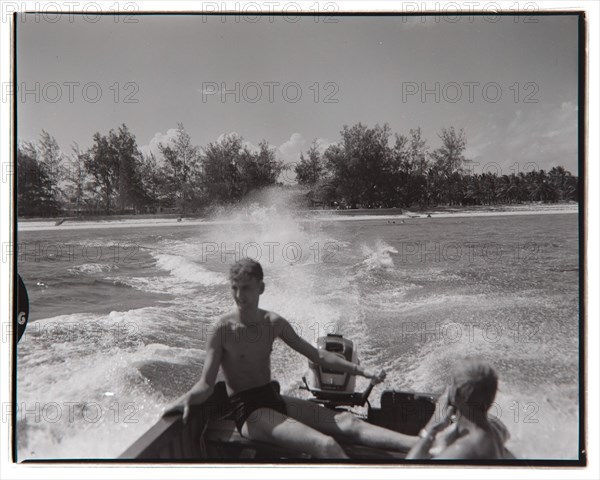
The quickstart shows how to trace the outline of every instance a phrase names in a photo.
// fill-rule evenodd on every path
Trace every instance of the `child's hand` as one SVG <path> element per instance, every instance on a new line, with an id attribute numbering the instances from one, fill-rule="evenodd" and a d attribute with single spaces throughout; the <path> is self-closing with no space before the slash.
<path id="1" fill-rule="evenodd" d="M 170 416 L 179 415 L 183 413 L 184 409 L 184 405 L 180 403 L 175 403 L 177 404 L 172 404 L 166 407 L 162 414 L 162 417 L 166 417 Z"/>
<path id="2" fill-rule="evenodd" d="M 367 373 L 366 377 L 371 379 L 371 383 L 375 385 L 380 383 L 384 381 L 386 377 L 386 373 L 383 369 L 378 372 L 365 372 Z"/>
<path id="3" fill-rule="evenodd" d="M 188 418 L 189 419 L 191 407 L 203 404 L 207 400 L 211 393 L 211 391 L 204 390 L 199 392 L 190 392 L 187 396 L 183 405 L 183 422 L 187 424 Z"/>
<path id="4" fill-rule="evenodd" d="M 444 429 L 450 422 L 450 418 L 455 412 L 455 408 L 448 405 L 449 389 L 451 387 L 447 387 L 436 403 L 436 408 L 434 413 L 427 425 L 426 430 L 432 433 L 438 432 Z"/>

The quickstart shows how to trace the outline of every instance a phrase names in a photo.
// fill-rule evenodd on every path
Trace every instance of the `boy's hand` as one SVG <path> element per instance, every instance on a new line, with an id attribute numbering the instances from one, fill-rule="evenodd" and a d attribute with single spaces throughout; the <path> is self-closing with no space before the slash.
<path id="1" fill-rule="evenodd" d="M 189 416 L 190 412 L 190 408 L 193 404 L 191 395 L 187 395 L 183 402 L 180 402 L 173 405 L 167 407 L 163 413 L 161 417 L 166 417 L 176 415 L 182 415 L 183 424 L 187 423 Z"/>
<path id="2" fill-rule="evenodd" d="M 183 413 L 184 409 L 184 404 L 178 403 L 174 404 L 173 404 L 166 407 L 162 414 L 162 417 L 166 417 L 170 416 L 179 415 Z"/>
<path id="3" fill-rule="evenodd" d="M 184 405 L 183 414 L 183 423 L 186 424 L 188 420 L 190 412 L 190 403 L 191 395 L 187 400 Z"/>
<path id="4" fill-rule="evenodd" d="M 182 415 L 183 423 L 187 423 L 190 413 L 190 407 L 197 404 L 203 402 L 203 399 L 199 402 L 197 397 L 193 393 L 188 393 L 183 399 L 179 399 L 178 403 L 176 403 L 166 408 L 162 415 L 164 417 L 175 415 Z"/>
<path id="5" fill-rule="evenodd" d="M 455 412 L 455 407 L 448 405 L 449 387 L 447 387 L 436 403 L 436 410 L 426 426 L 427 432 L 436 433 L 446 428 L 451 421 L 450 418 Z"/>
<path id="6" fill-rule="evenodd" d="M 183 419 L 184 425 L 188 421 L 190 413 L 191 408 L 195 406 L 200 405 L 207 400 L 211 393 L 210 391 L 204 391 L 197 393 L 190 393 L 187 397 L 183 405 Z"/>
<path id="7" fill-rule="evenodd" d="M 380 383 L 384 381 L 386 377 L 386 373 L 383 369 L 378 372 L 372 371 L 365 371 L 365 377 L 371 379 L 371 383 L 375 385 Z"/>

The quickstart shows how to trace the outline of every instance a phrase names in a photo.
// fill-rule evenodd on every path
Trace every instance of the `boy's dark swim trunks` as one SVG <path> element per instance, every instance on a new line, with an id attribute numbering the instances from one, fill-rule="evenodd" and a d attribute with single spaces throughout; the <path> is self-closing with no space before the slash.
<path id="1" fill-rule="evenodd" d="M 285 415 L 287 412 L 285 403 L 279 392 L 278 384 L 273 382 L 235 394 L 229 397 L 229 402 L 227 418 L 233 419 L 240 434 L 243 425 L 251 414 L 256 410 L 262 408 L 272 409 Z"/>

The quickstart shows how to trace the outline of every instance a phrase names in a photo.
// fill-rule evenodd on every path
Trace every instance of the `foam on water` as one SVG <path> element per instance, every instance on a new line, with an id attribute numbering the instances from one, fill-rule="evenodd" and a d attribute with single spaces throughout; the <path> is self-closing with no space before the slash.
<path id="1" fill-rule="evenodd" d="M 190 387 L 194 380 L 193 372 L 200 368 L 205 353 L 197 347 L 201 342 L 188 340 L 193 332 L 181 332 L 181 327 L 173 326 L 173 315 L 168 308 L 149 307 L 125 312 L 112 312 L 108 315 L 88 314 L 63 315 L 38 321 L 29 326 L 20 346 L 18 369 L 18 404 L 21 408 L 17 416 L 19 436 L 18 455 L 20 460 L 27 458 L 115 458 L 155 421 L 167 402 Z M 159 343 L 145 344 L 150 338 Z M 182 346 L 172 346 L 176 342 Z"/>
<path id="2" fill-rule="evenodd" d="M 144 292 L 153 293 L 167 293 L 180 296 L 188 295 L 193 293 L 194 289 L 193 285 L 182 283 L 180 279 L 172 276 L 150 276 L 146 277 L 106 277 L 110 280 L 117 284 L 128 286 Z"/>
<path id="3" fill-rule="evenodd" d="M 402 332 L 401 341 L 396 350 L 398 354 L 389 356 L 386 366 L 392 373 L 390 382 L 399 388 L 421 391 L 440 392 L 448 381 L 451 370 L 457 361 L 468 358 L 479 358 L 493 365 L 499 376 L 500 383 L 495 405 L 489 412 L 504 421 L 511 434 L 511 439 L 507 446 L 520 458 L 573 458 L 577 456 L 577 411 L 578 405 L 577 386 L 571 380 L 577 374 L 576 345 L 564 344 L 564 337 L 555 321 L 536 319 L 529 311 L 542 307 L 529 297 L 514 297 L 509 300 L 482 295 L 453 295 L 422 299 L 420 306 L 413 304 L 404 312 L 410 324 L 403 323 L 400 328 Z M 413 318 L 423 318 L 426 311 L 432 320 L 423 323 L 413 322 Z M 524 310 L 523 317 L 518 317 L 519 308 Z M 442 310 L 446 318 L 436 313 Z"/>
<path id="4" fill-rule="evenodd" d="M 372 248 L 366 245 L 362 245 L 362 252 L 365 257 L 364 263 L 368 270 L 379 269 L 394 269 L 394 263 L 392 254 L 398 254 L 398 251 L 393 247 L 381 240 L 377 240 L 376 245 Z"/>
<path id="5" fill-rule="evenodd" d="M 115 264 L 106 264 L 90 263 L 86 263 L 68 269 L 69 272 L 77 275 L 80 274 L 88 274 L 110 272 L 119 269 L 119 266 Z"/>
<path id="6" fill-rule="evenodd" d="M 247 256 L 260 261 L 266 269 L 278 269 L 301 265 L 314 265 L 332 259 L 340 245 L 338 241 L 324 232 L 323 223 L 305 215 L 294 214 L 286 203 L 287 194 L 283 193 L 280 199 L 278 191 L 268 191 L 264 196 L 256 195 L 251 199 L 261 203 L 250 201 L 233 208 L 220 210 L 216 221 L 205 229 L 200 248 L 200 257 L 210 265 L 228 263 L 232 263 L 233 258 Z"/>
<path id="7" fill-rule="evenodd" d="M 192 261 L 191 259 L 175 255 L 161 254 L 154 254 L 157 261 L 157 266 L 162 269 L 168 271 L 180 281 L 183 281 L 206 286 L 227 284 L 227 280 L 224 275 L 210 271 Z"/>

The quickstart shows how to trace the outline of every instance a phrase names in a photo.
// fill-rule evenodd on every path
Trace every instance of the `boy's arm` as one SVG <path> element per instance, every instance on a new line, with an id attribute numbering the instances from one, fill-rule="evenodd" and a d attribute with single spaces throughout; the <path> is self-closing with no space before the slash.
<path id="1" fill-rule="evenodd" d="M 287 320 L 279 316 L 275 320 L 277 336 L 293 349 L 306 357 L 311 361 L 318 364 L 343 373 L 347 373 L 361 376 L 372 379 L 373 383 L 381 383 L 385 378 L 386 374 L 384 370 L 377 372 L 368 370 L 357 364 L 350 362 L 331 352 L 321 349 L 316 348 L 297 334 Z"/>
<path id="2" fill-rule="evenodd" d="M 187 419 L 189 414 L 189 410 L 192 405 L 198 405 L 204 403 L 210 396 L 213 392 L 222 357 L 222 327 L 219 321 L 215 330 L 210 330 L 207 336 L 205 360 L 200 380 L 185 394 L 180 397 L 175 403 L 175 405 L 167 409 L 163 415 L 168 415 L 183 410 L 183 417 L 184 423 Z"/>

